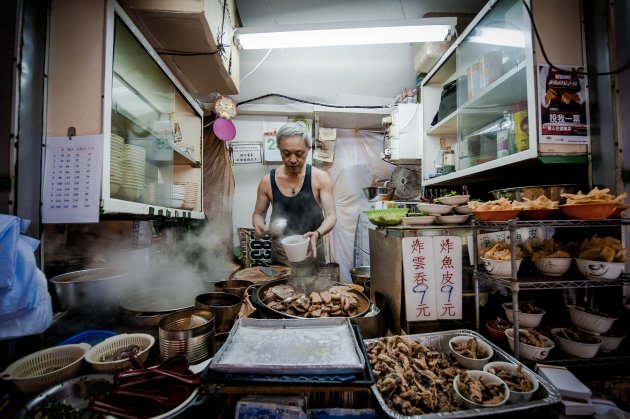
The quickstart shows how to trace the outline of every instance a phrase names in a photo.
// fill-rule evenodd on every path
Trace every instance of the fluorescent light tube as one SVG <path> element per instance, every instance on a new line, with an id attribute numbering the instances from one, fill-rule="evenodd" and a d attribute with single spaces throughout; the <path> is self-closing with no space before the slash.
<path id="1" fill-rule="evenodd" d="M 456 18 L 425 18 L 423 19 L 410 19 L 387 21 L 350 22 L 327 24 L 297 25 L 288 25 L 263 28 L 237 28 L 235 35 L 237 43 L 241 49 L 293 48 L 298 47 L 329 46 L 376 44 L 443 41 L 449 38 L 456 23 Z"/>

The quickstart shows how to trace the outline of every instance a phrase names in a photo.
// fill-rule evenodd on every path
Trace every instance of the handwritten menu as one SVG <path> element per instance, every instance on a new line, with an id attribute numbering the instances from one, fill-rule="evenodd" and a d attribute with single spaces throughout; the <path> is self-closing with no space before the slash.
<path id="1" fill-rule="evenodd" d="M 100 193 L 103 150 L 103 135 L 89 135 L 85 136 L 61 137 L 48 137 L 46 141 L 43 194 L 42 223 L 93 223 L 99 220 Z"/>
<path id="2" fill-rule="evenodd" d="M 408 321 L 419 321 L 445 319 L 462 319 L 462 242 L 460 236 L 421 236 L 402 238 L 404 291 L 406 311 L 406 317 Z"/>

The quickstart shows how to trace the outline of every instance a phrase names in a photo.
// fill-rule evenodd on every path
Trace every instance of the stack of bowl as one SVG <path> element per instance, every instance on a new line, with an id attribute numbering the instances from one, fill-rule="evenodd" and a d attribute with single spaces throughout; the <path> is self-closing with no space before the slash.
<path id="1" fill-rule="evenodd" d="M 152 204 L 166 207 L 170 207 L 171 193 L 171 184 L 150 183 L 147 188 L 146 202 Z"/>
<path id="2" fill-rule="evenodd" d="M 123 168 L 123 163 L 125 155 L 125 149 L 124 147 L 125 143 L 123 138 L 113 133 L 111 135 L 111 145 L 110 168 L 110 196 L 116 196 L 123 182 L 124 177 Z"/>
<path id="3" fill-rule="evenodd" d="M 180 184 L 175 184 L 171 186 L 171 200 L 170 200 L 172 208 L 182 208 L 185 202 L 186 190 L 185 186 Z"/>
<path id="4" fill-rule="evenodd" d="M 125 158 L 123 162 L 123 167 L 124 183 L 119 190 L 119 194 L 121 198 L 135 201 L 140 198 L 144 189 L 145 177 L 145 170 L 146 152 L 144 148 L 129 144 L 125 144 Z"/>
<path id="5" fill-rule="evenodd" d="M 198 189 L 198 183 L 190 182 L 174 182 L 174 185 L 179 186 L 183 186 L 184 190 L 184 200 L 183 205 L 180 207 L 187 210 L 192 210 L 196 205 Z"/>

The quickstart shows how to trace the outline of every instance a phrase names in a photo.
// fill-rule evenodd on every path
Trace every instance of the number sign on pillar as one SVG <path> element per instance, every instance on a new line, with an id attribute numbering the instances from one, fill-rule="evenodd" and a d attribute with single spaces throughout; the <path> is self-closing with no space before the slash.
<path id="1" fill-rule="evenodd" d="M 437 305 L 437 316 L 439 320 L 450 319 L 462 319 L 462 240 L 460 236 L 433 236 L 433 246 L 435 270 L 435 277 Z"/>
<path id="2" fill-rule="evenodd" d="M 437 320 L 436 291 L 434 276 L 434 262 L 433 239 L 429 236 L 419 237 L 407 237 L 402 239 L 404 288 L 407 321 L 416 321 Z"/>

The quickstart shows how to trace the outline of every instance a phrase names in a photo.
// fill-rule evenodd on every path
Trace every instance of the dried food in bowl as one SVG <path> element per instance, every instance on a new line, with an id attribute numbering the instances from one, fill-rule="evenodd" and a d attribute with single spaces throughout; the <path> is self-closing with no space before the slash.
<path id="1" fill-rule="evenodd" d="M 0 378 L 12 381 L 19 391 L 27 393 L 37 393 L 51 386 L 66 380 L 76 375 L 86 354 L 91 347 L 91 345 L 84 343 L 63 345 L 38 351 L 19 359 L 8 366 L 4 372 L 0 375 Z"/>
<path id="2" fill-rule="evenodd" d="M 521 329 L 519 331 L 519 340 L 520 356 L 527 360 L 536 361 L 540 361 L 546 359 L 552 349 L 555 347 L 555 343 L 550 339 L 533 330 Z M 510 328 L 505 331 L 510 348 L 514 351 L 514 329 Z"/>
<path id="3" fill-rule="evenodd" d="M 520 327 L 529 328 L 537 327 L 540 323 L 546 311 L 543 309 L 534 305 L 531 302 L 523 301 L 519 303 L 519 310 L 516 312 Z M 502 306 L 504 308 L 505 314 L 508 319 L 513 319 L 513 303 L 503 303 Z"/>
<path id="4" fill-rule="evenodd" d="M 576 263 L 579 271 L 588 279 L 617 279 L 623 273 L 625 266 L 625 262 L 607 262 L 575 258 Z"/>
<path id="5" fill-rule="evenodd" d="M 550 276 L 560 276 L 567 272 L 571 266 L 572 258 L 568 257 L 546 257 L 544 258 L 539 258 L 533 261 L 536 267 L 543 275 Z"/>
<path id="6" fill-rule="evenodd" d="M 506 383 L 510 391 L 509 402 L 513 403 L 530 400 L 539 387 L 539 382 L 535 375 L 523 366 L 523 364 L 516 365 L 510 362 L 499 361 L 490 362 L 484 366 L 483 371 L 496 375 Z"/>
<path id="7" fill-rule="evenodd" d="M 472 409 L 476 408 L 495 407 L 505 404 L 509 398 L 510 391 L 506 383 L 497 376 L 487 372 L 481 371 L 465 371 L 456 376 L 452 383 L 456 394 L 463 400 L 467 407 Z"/>
<path id="8" fill-rule="evenodd" d="M 512 323 L 506 320 L 497 317 L 496 319 L 486 321 L 486 329 L 488 333 L 495 342 L 503 344 L 507 342 L 507 338 L 505 334 L 505 330 L 512 327 Z"/>
<path id="9" fill-rule="evenodd" d="M 617 319 L 613 316 L 602 312 L 592 307 L 585 308 L 573 305 L 567 305 L 571 321 L 575 326 L 582 330 L 592 333 L 606 333 Z"/>
<path id="10" fill-rule="evenodd" d="M 474 337 L 464 336 L 455 336 L 449 340 L 449 347 L 459 364 L 468 369 L 480 370 L 494 355 L 494 351 L 489 344 Z"/>
<path id="11" fill-rule="evenodd" d="M 605 333 L 604 333 L 599 336 L 601 338 L 602 342 L 600 349 L 601 352 L 611 352 L 616 350 L 620 345 L 622 341 L 626 335 L 621 329 L 612 328 Z"/>
<path id="12" fill-rule="evenodd" d="M 563 351 L 569 355 L 584 359 L 593 358 L 597 353 L 603 341 L 597 336 L 593 335 L 573 329 L 565 328 L 553 328 L 551 332 L 559 346 Z"/>
<path id="13" fill-rule="evenodd" d="M 107 373 L 113 373 L 132 368 L 132 364 L 129 358 L 135 355 L 144 362 L 147 360 L 150 349 L 155 342 L 155 338 L 151 335 L 143 333 L 132 333 L 130 334 L 121 334 L 109 338 L 91 348 L 86 355 L 85 359 L 92 367 L 95 371 Z"/>

